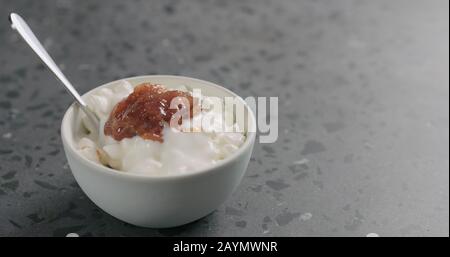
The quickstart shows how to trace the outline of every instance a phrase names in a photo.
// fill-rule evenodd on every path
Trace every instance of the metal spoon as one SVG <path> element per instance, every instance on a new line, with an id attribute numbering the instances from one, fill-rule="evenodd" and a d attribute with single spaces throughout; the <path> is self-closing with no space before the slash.
<path id="1" fill-rule="evenodd" d="M 87 115 L 88 119 L 93 123 L 94 127 L 98 130 L 99 126 L 99 119 L 95 113 L 91 111 L 86 103 L 58 67 L 37 38 L 27 24 L 19 15 L 15 13 L 11 13 L 9 16 L 9 21 L 11 22 L 12 28 L 16 30 L 22 37 L 26 42 L 34 51 L 48 67 L 58 78 L 69 92 L 75 99 L 81 108 L 83 112 Z"/>

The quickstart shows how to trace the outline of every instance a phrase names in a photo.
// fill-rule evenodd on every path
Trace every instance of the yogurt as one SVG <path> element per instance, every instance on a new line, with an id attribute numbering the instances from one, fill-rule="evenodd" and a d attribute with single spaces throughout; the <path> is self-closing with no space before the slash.
<path id="1" fill-rule="evenodd" d="M 124 80 L 111 87 L 98 89 L 87 96 L 86 101 L 91 109 L 100 119 L 100 128 L 93 128 L 84 113 L 80 112 L 77 118 L 81 124 L 77 144 L 78 149 L 84 157 L 90 160 L 123 172 L 157 175 L 188 173 L 213 165 L 225 159 L 237 150 L 242 145 L 246 138 L 245 133 L 241 131 L 236 123 L 225 122 L 225 114 L 213 110 L 202 110 L 194 114 L 191 119 L 183 122 L 178 129 L 171 128 L 165 121 L 162 130 L 163 141 L 145 139 L 138 135 L 117 140 L 110 135 L 105 135 L 104 126 L 116 106 L 123 100 L 133 93 L 134 87 Z M 189 92 L 183 85 L 169 89 Z M 206 124 L 201 121 L 206 117 L 214 122 L 210 124 Z M 202 97 L 201 102 L 208 102 L 208 97 Z M 101 131 L 98 135 L 92 131 Z"/>

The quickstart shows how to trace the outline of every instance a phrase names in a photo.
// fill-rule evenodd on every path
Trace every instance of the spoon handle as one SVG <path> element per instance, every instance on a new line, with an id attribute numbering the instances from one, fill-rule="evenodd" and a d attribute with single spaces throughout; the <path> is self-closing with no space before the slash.
<path id="1" fill-rule="evenodd" d="M 10 16 L 10 20 L 14 29 L 16 29 L 18 32 L 28 44 L 42 60 L 59 79 L 65 86 L 68 90 L 82 106 L 86 106 L 86 104 L 65 76 L 58 67 L 45 49 L 24 20 L 17 14 L 11 12 Z"/>
<path id="2" fill-rule="evenodd" d="M 89 110 L 87 105 L 69 81 L 58 67 L 45 49 L 27 24 L 19 15 L 15 13 L 11 13 L 9 17 L 13 29 L 17 30 L 18 32 L 26 42 L 34 51 L 49 68 L 58 78 L 62 82 L 66 88 L 79 104 L 83 110 L 95 123 L 98 119 L 93 112 Z"/>

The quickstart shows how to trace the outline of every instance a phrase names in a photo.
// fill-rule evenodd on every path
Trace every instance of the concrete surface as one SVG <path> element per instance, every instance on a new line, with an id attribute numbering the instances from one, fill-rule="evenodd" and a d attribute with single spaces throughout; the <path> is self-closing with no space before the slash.
<path id="1" fill-rule="evenodd" d="M 449 44 L 448 1 L 304 1 L 290 0 L 208 1 L 106 1 L 15 1 L 0 0 L 0 123 L 0 236 L 64 236 L 70 232 L 90 236 L 365 236 L 370 233 L 386 236 L 449 236 Z M 181 74 L 219 83 L 243 96 L 279 96 L 279 139 L 275 144 L 257 144 L 246 175 L 238 189 L 224 205 L 208 217 L 182 227 L 158 230 L 139 228 L 124 223 L 99 210 L 82 192 L 71 175 L 60 143 L 59 128 L 62 115 L 72 100 L 15 32 L 10 29 L 7 16 L 12 10 L 25 17 L 54 58 L 81 92 L 115 79 L 133 75 L 154 74 Z"/>

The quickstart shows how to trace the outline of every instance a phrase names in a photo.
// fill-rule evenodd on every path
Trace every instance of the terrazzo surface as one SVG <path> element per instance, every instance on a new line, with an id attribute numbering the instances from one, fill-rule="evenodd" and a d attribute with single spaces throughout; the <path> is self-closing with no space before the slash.
<path id="1" fill-rule="evenodd" d="M 79 1 L 14 1 L 0 0 L 0 73 L 0 236 L 64 236 L 68 233 L 77 233 L 82 236 L 365 236 L 370 233 L 386 236 L 449 236 L 449 49 L 448 1 L 306 1 L 286 0 L 212 1 L 206 0 L 184 1 Z M 243 96 L 279 96 L 279 138 L 274 144 L 257 144 L 243 181 L 229 199 L 212 214 L 191 224 L 171 229 L 145 229 L 126 224 L 103 212 L 88 199 L 74 180 L 63 152 L 59 132 L 62 116 L 72 100 L 9 25 L 6 17 L 11 10 L 21 14 L 80 92 L 85 92 L 106 82 L 125 77 L 148 74 L 176 74 L 205 79 L 222 85 Z"/>

